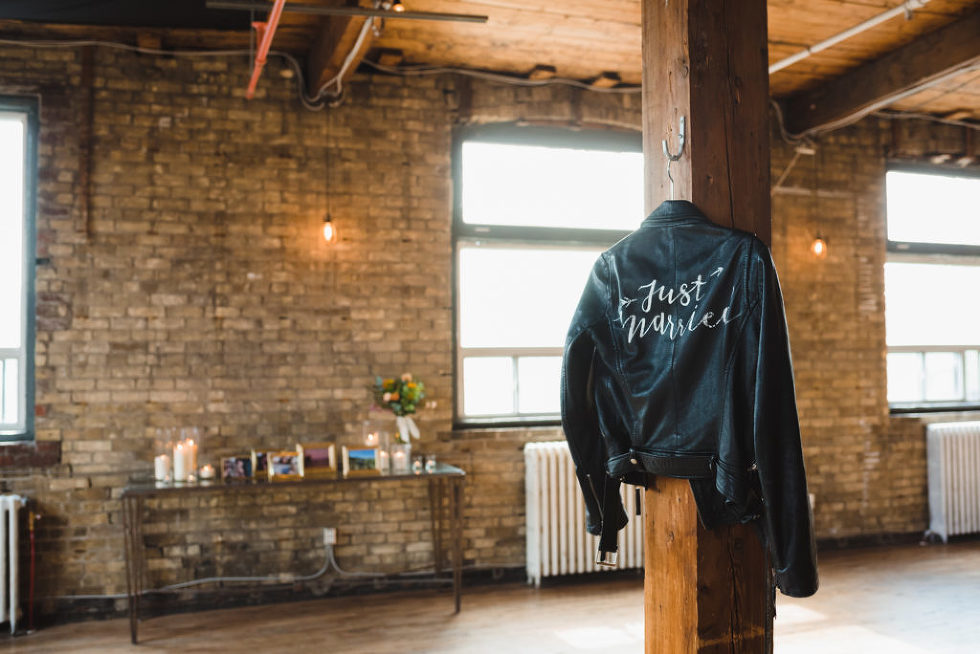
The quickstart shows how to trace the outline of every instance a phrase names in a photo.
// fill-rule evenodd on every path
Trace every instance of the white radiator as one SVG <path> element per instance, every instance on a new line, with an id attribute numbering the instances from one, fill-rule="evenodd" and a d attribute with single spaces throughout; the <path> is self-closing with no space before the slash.
<path id="1" fill-rule="evenodd" d="M 528 581 L 539 587 L 542 577 L 583 573 L 611 569 L 595 564 L 598 537 L 586 533 L 584 500 L 575 475 L 574 467 L 566 441 L 527 444 L 524 449 L 526 473 L 526 562 Z M 617 569 L 641 568 L 643 564 L 643 520 L 636 513 L 635 487 L 623 485 L 621 490 L 625 508 L 630 520 L 626 528 L 619 532 Z"/>
<path id="2" fill-rule="evenodd" d="M 980 532 L 980 422 L 931 423 L 927 428 L 928 491 L 930 515 L 930 531 L 947 543 L 949 536 L 969 533 Z"/>
<path id="3" fill-rule="evenodd" d="M 25 503 L 25 499 L 17 495 L 3 493 L 0 497 L 0 623 L 9 622 L 11 635 L 16 631 L 19 608 L 18 549 L 19 534 L 18 511 Z"/>

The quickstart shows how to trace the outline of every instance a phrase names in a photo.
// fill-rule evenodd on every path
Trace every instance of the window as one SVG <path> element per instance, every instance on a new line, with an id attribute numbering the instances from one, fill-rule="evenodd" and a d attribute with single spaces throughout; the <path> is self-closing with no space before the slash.
<path id="1" fill-rule="evenodd" d="M 888 400 L 893 409 L 935 409 L 980 406 L 980 177 L 955 172 L 894 169 L 886 174 L 888 253 L 885 270 Z"/>
<path id="2" fill-rule="evenodd" d="M 36 110 L 33 104 L 0 98 L 0 439 L 17 440 L 29 438 L 32 427 L 33 383 L 33 340 L 34 197 Z"/>
<path id="3" fill-rule="evenodd" d="M 643 163 L 639 133 L 584 132 L 499 126 L 464 131 L 458 135 L 456 153 L 456 201 L 454 227 L 456 246 L 457 419 L 464 422 L 518 422 L 558 420 L 560 367 L 565 334 L 589 273 L 599 253 L 636 228 L 643 219 Z"/>

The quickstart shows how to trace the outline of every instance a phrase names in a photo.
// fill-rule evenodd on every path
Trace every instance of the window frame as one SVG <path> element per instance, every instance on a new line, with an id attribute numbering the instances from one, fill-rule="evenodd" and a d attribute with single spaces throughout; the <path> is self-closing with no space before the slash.
<path id="1" fill-rule="evenodd" d="M 885 262 L 980 266 L 980 245 L 894 241 L 888 237 L 887 182 L 885 188 L 885 228 L 886 250 Z M 980 411 L 980 403 L 965 399 L 960 401 L 942 401 L 888 402 L 890 413 L 895 414 Z M 941 165 L 902 161 L 888 161 L 885 172 L 899 172 L 969 178 L 980 181 L 980 171 Z M 944 346 L 922 344 L 918 345 L 889 346 L 886 341 L 886 354 L 899 353 L 918 353 L 941 352 L 958 353 L 962 356 L 965 351 L 980 349 L 980 344 Z M 886 378 L 888 364 L 886 355 Z"/>
<path id="2" fill-rule="evenodd" d="M 518 390 L 516 380 L 518 373 L 516 359 L 521 356 L 561 356 L 564 348 L 466 348 L 467 352 L 461 347 L 460 300 L 461 293 L 460 278 L 461 249 L 468 247 L 480 247 L 553 249 L 606 249 L 629 234 L 631 230 L 609 230 L 476 224 L 463 222 L 462 201 L 462 150 L 464 142 L 471 141 L 607 151 L 642 152 L 642 132 L 613 128 L 591 128 L 586 130 L 548 125 L 524 125 L 513 122 L 460 126 L 453 130 L 452 159 L 453 204 L 452 209 L 452 289 L 453 377 L 454 383 L 453 406 L 453 429 L 500 427 L 556 426 L 561 424 L 559 414 L 513 414 L 494 416 L 467 416 L 463 414 L 464 400 L 463 367 L 464 354 L 503 357 L 515 359 L 514 372 L 515 411 Z"/>
<path id="3" fill-rule="evenodd" d="M 35 368 L 36 301 L 35 289 L 36 257 L 36 227 L 38 172 L 39 105 L 37 98 L 32 98 L 0 95 L 0 113 L 23 115 L 25 124 L 24 171 L 24 195 L 23 282 L 22 305 L 24 312 L 24 342 L 21 351 L 20 382 L 23 390 L 19 398 L 22 424 L 13 429 L 0 428 L 0 444 L 34 440 Z"/>

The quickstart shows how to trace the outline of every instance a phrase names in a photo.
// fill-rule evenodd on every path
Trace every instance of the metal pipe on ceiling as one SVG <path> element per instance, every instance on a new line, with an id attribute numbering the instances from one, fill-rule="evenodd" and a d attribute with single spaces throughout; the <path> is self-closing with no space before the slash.
<path id="1" fill-rule="evenodd" d="M 272 7 L 266 22 L 254 22 L 253 25 L 257 31 L 260 41 L 256 54 L 253 70 L 246 93 L 246 98 L 251 99 L 254 94 L 259 78 L 267 60 L 267 56 L 285 4 L 285 0 L 276 0 Z"/>
<path id="2" fill-rule="evenodd" d="M 909 15 L 914 10 L 919 9 L 926 5 L 931 0 L 907 0 L 901 4 L 848 29 L 788 57 L 778 61 L 769 66 L 769 74 L 774 73 L 809 57 L 815 53 L 822 51 L 864 32 L 879 24 L 899 15 Z"/>
<path id="3" fill-rule="evenodd" d="M 481 15 L 433 12 L 398 12 L 387 10 L 356 7 L 337 7 L 292 3 L 285 5 L 285 11 L 295 13 L 330 16 L 355 16 L 378 17 L 388 19 L 406 19 L 485 23 L 489 20 L 489 16 Z M 249 11 L 265 11 L 270 9 L 270 3 L 258 1 L 240 0 L 208 0 L 205 5 L 209 9 L 225 9 Z"/>

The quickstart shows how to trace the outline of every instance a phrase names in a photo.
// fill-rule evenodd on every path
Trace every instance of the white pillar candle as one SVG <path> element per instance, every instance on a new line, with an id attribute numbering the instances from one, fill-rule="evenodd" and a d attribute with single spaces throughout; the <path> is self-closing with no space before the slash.
<path id="1" fill-rule="evenodd" d="M 194 440 L 188 440 L 185 445 L 185 452 L 187 468 L 190 474 L 194 474 L 198 471 L 197 461 L 198 447 Z"/>
<path id="2" fill-rule="evenodd" d="M 167 480 L 170 474 L 171 458 L 168 454 L 162 454 L 154 457 L 154 476 L 156 480 L 161 481 Z"/>
<path id="3" fill-rule="evenodd" d="M 173 452 L 173 475 L 174 481 L 182 482 L 187 480 L 189 472 L 187 464 L 187 460 L 184 442 L 180 442 L 175 445 Z"/>

